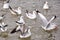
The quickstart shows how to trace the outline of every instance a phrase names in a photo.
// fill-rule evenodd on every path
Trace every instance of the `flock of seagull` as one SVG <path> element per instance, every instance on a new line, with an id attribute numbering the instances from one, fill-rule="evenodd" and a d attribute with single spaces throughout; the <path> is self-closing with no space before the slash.
<path id="1" fill-rule="evenodd" d="M 3 5 L 4 10 L 5 9 L 9 9 L 11 13 L 11 14 L 15 15 L 20 16 L 20 20 L 18 21 L 16 21 L 17 28 L 16 26 L 10 33 L 12 34 L 18 31 L 20 31 L 21 32 L 20 37 L 21 38 L 26 38 L 31 36 L 31 33 L 30 28 L 31 30 L 30 26 L 25 25 L 25 22 L 22 15 L 20 14 L 22 14 L 21 11 L 21 7 L 18 7 L 17 10 L 13 9 L 9 4 L 9 0 L 7 1 L 5 1 Z M 50 31 L 57 28 L 57 25 L 54 23 L 51 22 L 56 19 L 56 15 L 54 16 L 48 21 L 44 15 L 38 10 L 37 9 L 35 10 L 31 13 L 27 10 L 26 11 L 26 17 L 32 20 L 36 20 L 36 16 L 37 18 L 36 14 L 38 14 L 38 15 L 42 21 L 43 25 L 44 26 L 41 25 L 42 28 L 47 31 Z M 2 21 L 4 17 L 4 16 L 3 14 L 0 18 L 0 28 L 2 32 L 6 32 L 8 28 L 6 27 L 9 26 Z M 48 10 L 49 9 L 48 2 L 46 1 L 43 7 L 44 10 Z"/>

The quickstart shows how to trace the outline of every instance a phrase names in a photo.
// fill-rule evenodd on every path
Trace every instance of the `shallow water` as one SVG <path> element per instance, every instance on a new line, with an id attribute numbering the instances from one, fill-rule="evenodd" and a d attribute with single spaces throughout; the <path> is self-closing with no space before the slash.
<path id="1" fill-rule="evenodd" d="M 19 33 L 10 34 L 10 32 L 14 29 L 16 25 L 15 21 L 18 20 L 19 17 L 12 16 L 9 10 L 8 9 L 6 10 L 2 8 L 3 4 L 3 1 L 0 0 L 0 16 L 3 14 L 7 14 L 3 17 L 5 17 L 4 20 L 5 23 L 8 24 L 8 28 L 9 34 L 8 32 L 9 36 L 6 38 L 4 38 L 0 37 L 0 40 L 60 40 L 60 0 L 10 0 L 10 5 L 12 8 L 16 8 L 20 6 L 21 6 L 22 10 L 22 14 L 24 17 L 24 21 L 25 19 L 26 25 L 33 27 L 31 29 L 32 34 L 31 38 L 24 39 L 20 39 L 19 36 L 20 33 L 18 32 Z M 40 12 L 46 16 L 49 21 L 50 19 L 53 15 L 57 15 L 56 21 L 55 19 L 54 21 L 58 26 L 58 30 L 56 32 L 56 30 L 51 32 L 47 32 L 45 31 L 41 28 L 42 22 L 37 14 L 37 19 L 35 24 L 34 21 L 29 19 L 28 20 L 25 14 L 25 11 L 26 9 L 30 11 L 29 12 L 33 11 L 34 9 L 38 9 Z M 48 10 L 48 13 L 45 13 L 45 12 L 42 8 L 45 1 L 46 1 L 50 2 L 48 3 L 50 7 L 50 10 Z"/>

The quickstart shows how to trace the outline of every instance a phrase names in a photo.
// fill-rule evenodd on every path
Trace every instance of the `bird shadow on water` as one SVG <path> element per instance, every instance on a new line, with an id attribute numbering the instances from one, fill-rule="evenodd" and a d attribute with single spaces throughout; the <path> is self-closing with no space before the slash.
<path id="1" fill-rule="evenodd" d="M 27 38 L 22 38 L 18 37 L 19 40 L 31 40 L 31 36 Z"/>

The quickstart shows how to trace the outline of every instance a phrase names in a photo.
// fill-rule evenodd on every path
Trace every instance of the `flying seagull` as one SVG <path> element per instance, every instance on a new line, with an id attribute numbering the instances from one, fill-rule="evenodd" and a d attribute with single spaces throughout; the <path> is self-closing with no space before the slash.
<path id="1" fill-rule="evenodd" d="M 45 16 L 38 11 L 37 12 L 39 16 L 43 22 L 44 26 L 42 26 L 43 29 L 49 31 L 54 29 L 58 26 L 54 23 L 51 22 L 56 19 L 56 15 L 54 16 L 48 21 Z"/>

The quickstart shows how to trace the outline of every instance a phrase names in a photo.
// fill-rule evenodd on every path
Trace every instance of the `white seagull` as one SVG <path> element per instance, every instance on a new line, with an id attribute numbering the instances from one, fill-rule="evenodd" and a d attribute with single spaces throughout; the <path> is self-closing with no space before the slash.
<path id="1" fill-rule="evenodd" d="M 29 13 L 27 9 L 26 11 L 26 14 L 27 18 L 32 19 L 36 19 L 36 11 L 33 11 L 33 13 Z"/>
<path id="2" fill-rule="evenodd" d="M 48 2 L 46 1 L 43 7 L 44 10 L 48 10 L 49 9 Z"/>
<path id="3" fill-rule="evenodd" d="M 0 28 L 2 32 L 6 32 L 7 31 L 7 27 L 8 25 L 3 22 L 1 23 L 0 24 Z"/>
<path id="4" fill-rule="evenodd" d="M 3 7 L 4 9 L 8 9 L 9 7 L 9 1 L 11 0 L 8 0 L 4 2 Z"/>
<path id="5" fill-rule="evenodd" d="M 31 13 L 28 12 L 28 10 L 26 10 L 26 17 L 34 21 L 35 24 L 36 22 L 36 17 L 37 19 L 36 15 L 36 11 L 35 10 Z"/>
<path id="6" fill-rule="evenodd" d="M 44 17 L 46 16 L 42 15 L 38 10 L 37 12 L 44 24 L 44 26 L 42 26 L 43 29 L 49 31 L 54 29 L 57 28 L 57 25 L 51 22 L 55 19 L 56 19 L 56 15 L 52 17 L 49 21 Z"/>
<path id="7" fill-rule="evenodd" d="M 11 14 L 19 16 L 20 14 L 21 16 L 21 7 L 18 7 L 17 10 L 11 8 L 11 6 L 9 6 L 9 11 L 10 9 Z"/>
<path id="8" fill-rule="evenodd" d="M 22 15 L 21 17 L 20 15 L 20 19 L 21 20 L 17 21 L 16 22 L 17 25 L 24 24 L 25 24 L 25 22 Z"/>
<path id="9" fill-rule="evenodd" d="M 19 31 L 21 32 L 20 37 L 21 38 L 27 38 L 31 36 L 31 33 L 30 28 L 29 28 L 24 24 L 22 24 L 12 30 L 11 33 L 11 34 L 16 32 Z"/>

